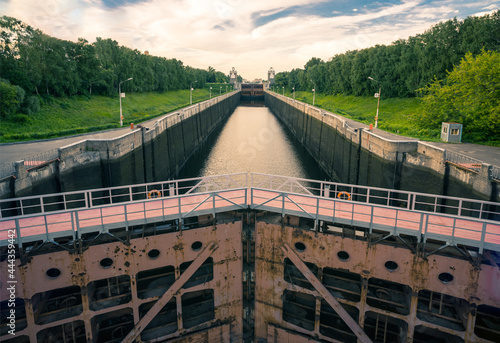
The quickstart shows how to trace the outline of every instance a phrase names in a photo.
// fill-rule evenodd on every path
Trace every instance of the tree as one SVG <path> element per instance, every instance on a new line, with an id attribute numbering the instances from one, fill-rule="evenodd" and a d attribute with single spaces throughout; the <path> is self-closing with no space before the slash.
<path id="1" fill-rule="evenodd" d="M 7 80 L 0 79 L 0 118 L 6 118 L 11 115 L 16 113 L 20 105 L 16 87 L 11 85 Z"/>
<path id="2" fill-rule="evenodd" d="M 475 57 L 469 52 L 447 77 L 444 81 L 435 80 L 429 85 L 421 90 L 425 95 L 423 99 L 423 111 L 415 118 L 421 127 L 433 128 L 439 128 L 442 122 L 458 122 L 464 125 L 463 133 L 465 138 L 481 141 L 500 136 L 500 53 L 492 51 L 483 51 Z"/>

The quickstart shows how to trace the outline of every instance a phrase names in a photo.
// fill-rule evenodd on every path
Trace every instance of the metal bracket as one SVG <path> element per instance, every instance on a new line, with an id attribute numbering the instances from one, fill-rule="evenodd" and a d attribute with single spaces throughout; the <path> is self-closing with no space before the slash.
<path id="1" fill-rule="evenodd" d="M 294 251 L 290 247 L 287 243 L 285 243 L 281 248 L 285 254 L 302 273 L 320 295 L 335 311 L 358 338 L 358 341 L 362 343 L 371 343 L 371 340 L 359 325 L 348 313 L 309 269 L 306 265 Z"/>
<path id="2" fill-rule="evenodd" d="M 206 246 L 204 250 L 200 252 L 193 262 L 189 266 L 181 275 L 170 287 L 156 302 L 144 316 L 121 342 L 124 343 L 133 343 L 134 341 L 163 308 L 182 287 L 196 271 L 200 268 L 203 263 L 218 247 L 217 242 L 211 242 Z"/>

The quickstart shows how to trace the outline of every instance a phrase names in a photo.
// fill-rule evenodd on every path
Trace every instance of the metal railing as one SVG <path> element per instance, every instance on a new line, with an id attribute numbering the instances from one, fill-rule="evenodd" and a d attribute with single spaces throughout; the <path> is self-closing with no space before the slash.
<path id="1" fill-rule="evenodd" d="M 236 188 L 247 187 L 247 182 L 248 175 L 245 173 L 232 174 L 175 180 L 114 187 L 61 193 L 56 193 L 38 196 L 33 196 L 11 199 L 4 199 L 0 200 L 0 218 L 16 217 L 42 213 L 90 208 L 115 204 L 138 201 L 163 197 L 180 195 L 184 194 L 217 191 Z"/>
<path id="2" fill-rule="evenodd" d="M 500 203 L 470 199 L 413 192 L 332 182 L 296 178 L 256 173 L 251 173 L 249 187 L 254 187 L 275 190 L 337 198 L 357 202 L 391 207 L 404 208 L 408 210 L 438 213 L 500 221 Z"/>
<path id="3" fill-rule="evenodd" d="M 0 200 L 0 218 L 16 217 L 40 213 L 95 207 L 150 199 L 152 198 L 239 188 L 260 188 L 298 194 L 306 194 L 370 204 L 420 211 L 500 221 L 500 203 L 406 191 L 306 179 L 258 173 L 237 173 L 231 174 L 175 180 L 88 190 Z"/>
<path id="4" fill-rule="evenodd" d="M 382 231 L 394 235 L 404 234 L 416 237 L 418 242 L 434 239 L 444 241 L 448 244 L 462 244 L 478 248 L 480 253 L 485 249 L 500 251 L 500 223 L 495 221 L 431 212 L 426 212 L 400 207 L 394 207 L 319 195 L 310 194 L 303 189 L 303 193 L 295 193 L 283 190 L 284 183 L 274 183 L 279 190 L 270 189 L 266 187 L 233 187 L 241 173 L 219 177 L 208 178 L 189 186 L 174 188 L 180 190 L 179 194 L 104 205 L 93 207 L 13 217 L 0 220 L 0 245 L 5 245 L 11 237 L 20 247 L 29 242 L 44 241 L 53 241 L 59 237 L 71 237 L 75 240 L 88 233 L 108 233 L 114 229 L 129 230 L 129 226 L 149 224 L 176 220 L 181 228 L 184 218 L 209 214 L 213 216 L 222 212 L 251 209 L 277 213 L 282 216 L 291 215 L 308 218 L 314 221 L 317 231 L 319 221 L 349 225 L 368 229 L 370 233 L 374 230 Z M 95 199 L 110 199 L 110 197 L 96 197 Z M 205 191 L 205 189 L 219 189 L 215 191 Z M 169 185 L 165 190 L 172 190 Z M 137 194 L 144 194 L 145 190 Z M 166 184 L 171 185 L 174 181 Z"/>
<path id="5" fill-rule="evenodd" d="M 5 164 L 0 167 L 0 179 L 2 179 L 16 175 L 15 174 L 15 162 L 7 164 Z"/>
<path id="6" fill-rule="evenodd" d="M 444 214 L 432 213 L 368 204 L 361 204 L 349 201 L 302 194 L 300 195 L 283 192 L 277 192 L 266 189 L 250 188 L 249 208 L 279 213 L 283 216 L 290 215 L 309 218 L 315 222 L 322 221 L 340 224 L 344 224 L 369 229 L 369 234 L 376 230 L 395 235 L 403 234 L 415 237 L 419 243 L 431 239 L 442 241 L 449 245 L 461 244 L 478 248 L 480 254 L 485 249 L 500 251 L 500 223 L 492 221 L 454 216 Z"/>
<path id="7" fill-rule="evenodd" d="M 483 161 L 466 156 L 465 155 L 454 152 L 447 150 L 445 150 L 445 161 L 450 162 L 452 163 L 473 171 L 478 172 L 479 172 L 483 163 Z"/>
<path id="8" fill-rule="evenodd" d="M 133 202 L 58 212 L 38 214 L 0 220 L 0 246 L 6 245 L 15 241 L 21 248 L 25 243 L 40 241 L 53 241 L 59 237 L 71 237 L 75 240 L 81 239 L 83 235 L 91 233 L 109 233 L 112 229 L 122 228 L 127 231 L 130 226 L 139 225 L 176 220 L 180 222 L 187 217 L 208 214 L 215 216 L 216 213 L 247 208 L 247 188 L 242 188 L 213 192 L 181 195 L 155 199 L 144 200 Z"/>
<path id="9" fill-rule="evenodd" d="M 35 167 L 39 165 L 56 159 L 59 157 L 58 153 L 58 149 L 51 149 L 51 150 L 41 153 L 28 157 L 24 158 L 24 164 L 26 167 L 27 170 L 31 167 Z"/>
<path id="10" fill-rule="evenodd" d="M 355 128 L 348 124 L 344 118 L 331 112 L 325 110 L 321 110 L 303 102 L 289 98 L 278 93 L 273 93 L 274 96 L 289 104 L 291 106 L 298 108 L 299 103 L 303 107 L 303 111 L 307 113 L 313 109 L 318 113 L 319 110 L 322 115 L 333 117 L 342 122 L 342 126 L 352 133 L 357 135 L 359 132 Z M 445 161 L 461 166 L 461 167 L 478 173 L 481 169 L 481 166 L 484 162 L 480 160 L 458 153 L 451 151 L 445 149 Z M 489 178 L 495 180 L 500 181 L 500 167 L 493 165 L 490 173 Z"/>
<path id="11" fill-rule="evenodd" d="M 202 102 L 191 105 L 182 109 L 163 116 L 158 119 L 151 128 L 159 127 L 162 131 L 179 123 L 183 120 L 188 118 L 213 105 L 223 100 L 228 98 L 239 91 L 233 91 Z M 44 163 L 55 160 L 59 157 L 59 149 L 53 149 L 31 156 L 18 159 L 20 160 L 24 160 L 24 164 L 28 170 L 29 169 Z M 0 179 L 12 176 L 15 174 L 15 163 L 5 164 L 0 166 Z"/>

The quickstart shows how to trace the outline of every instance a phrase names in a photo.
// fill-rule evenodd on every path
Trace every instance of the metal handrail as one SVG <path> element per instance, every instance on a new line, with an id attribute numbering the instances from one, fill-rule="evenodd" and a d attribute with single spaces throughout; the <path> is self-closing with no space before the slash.
<path id="1" fill-rule="evenodd" d="M 93 232 L 108 232 L 112 229 L 127 228 L 132 225 L 136 225 L 174 220 L 182 221 L 185 217 L 219 213 L 234 210 L 248 209 L 261 210 L 278 213 L 282 216 L 289 214 L 313 219 L 317 223 L 321 221 L 352 225 L 368 228 L 370 232 L 377 230 L 388 232 L 395 235 L 402 234 L 414 236 L 420 242 L 429 238 L 443 240 L 451 244 L 463 244 L 479 248 L 480 254 L 485 248 L 500 250 L 500 223 L 489 220 L 461 217 L 452 215 L 419 211 L 403 208 L 397 208 L 315 195 L 279 191 L 255 187 L 243 187 L 209 192 L 191 193 L 145 200 L 58 212 L 39 214 L 0 220 L 0 246 L 8 242 L 6 235 L 14 231 L 16 242 L 21 246 L 25 243 L 39 240 L 52 241 L 58 237 L 77 236 L 81 238 L 82 234 Z"/>
<path id="2" fill-rule="evenodd" d="M 230 174 L 192 178 L 146 183 L 124 186 L 118 186 L 80 191 L 67 192 L 0 200 L 0 218 L 6 218 L 23 216 L 31 214 L 68 210 L 82 208 L 91 208 L 104 205 L 135 201 L 141 200 L 158 195 L 155 190 L 162 196 L 169 196 L 194 192 L 199 192 L 203 189 L 206 191 L 214 191 L 238 187 L 246 187 L 248 182 L 248 177 L 247 173 L 235 173 Z"/>
<path id="3" fill-rule="evenodd" d="M 181 122 L 181 120 L 186 119 L 200 112 L 201 110 L 206 108 L 237 93 L 239 91 L 233 91 L 218 96 L 215 98 L 200 102 L 162 116 L 154 122 L 151 128 L 159 127 L 165 130 Z M 59 149 L 53 149 L 34 155 L 22 158 L 19 160 L 24 160 L 26 166 L 30 168 L 36 167 L 44 163 L 55 160 L 59 157 Z M 8 165 L 7 164 L 0 166 L 0 179 L 3 178 L 13 176 L 15 172 L 15 163 Z M 151 134 L 153 131 L 149 129 L 148 133 Z"/>
<path id="4" fill-rule="evenodd" d="M 445 161 L 453 163 L 461 166 L 467 169 L 469 169 L 477 172 L 480 171 L 483 161 L 458 153 L 452 151 L 446 150 L 445 151 Z"/>
<path id="5" fill-rule="evenodd" d="M 11 231 L 15 233 L 15 240 L 20 248 L 27 242 L 38 241 L 51 241 L 58 237 L 77 236 L 81 238 L 82 234 L 93 232 L 108 232 L 112 229 L 119 228 L 127 228 L 132 225 L 136 225 L 173 220 L 181 220 L 189 215 L 213 214 L 224 211 L 248 208 L 247 199 L 247 187 L 233 189 L 175 196 L 144 200 L 133 202 L 107 205 L 94 208 L 85 208 L 73 210 L 30 215 L 0 220 L 0 246 L 8 245 Z M 206 201 L 209 197 L 213 201 Z"/>
<path id="6" fill-rule="evenodd" d="M 230 174 L 147 183 L 125 186 L 118 186 L 88 190 L 0 200 L 0 219 L 27 215 L 31 214 L 93 207 L 147 199 L 149 195 L 154 196 L 153 190 L 157 190 L 161 196 L 165 196 L 212 191 L 242 187 L 263 187 L 267 189 L 287 191 L 291 193 L 319 195 L 327 197 L 348 197 L 354 202 L 383 205 L 393 207 L 437 213 L 445 213 L 460 216 L 487 219 L 500 221 L 500 203 L 414 192 L 315 180 L 258 173 L 235 173 Z"/>
<path id="7" fill-rule="evenodd" d="M 472 218 L 465 218 L 452 215 L 411 210 L 403 208 L 390 208 L 385 206 L 372 204 L 361 204 L 347 200 L 321 197 L 303 194 L 293 194 L 281 192 L 272 192 L 264 188 L 250 188 L 250 208 L 279 213 L 311 218 L 328 222 L 352 225 L 369 228 L 370 234 L 374 229 L 397 235 L 401 233 L 416 237 L 419 242 L 429 239 L 443 240 L 450 244 L 462 244 L 478 248 L 480 254 L 485 248 L 500 251 L 500 224 L 496 221 Z"/>

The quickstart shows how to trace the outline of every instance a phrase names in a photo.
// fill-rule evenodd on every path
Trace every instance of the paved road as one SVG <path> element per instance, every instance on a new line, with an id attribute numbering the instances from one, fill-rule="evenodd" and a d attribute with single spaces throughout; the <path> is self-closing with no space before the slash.
<path id="1" fill-rule="evenodd" d="M 16 161 L 55 149 L 88 139 L 110 139 L 119 137 L 131 131 L 130 126 L 121 128 L 92 133 L 59 138 L 35 141 L 22 142 L 18 143 L 6 143 L 0 144 L 0 168 Z M 140 124 L 145 127 L 152 127 L 157 120 L 164 118 L 163 117 L 158 117 Z"/>
<path id="2" fill-rule="evenodd" d="M 123 128 L 69 137 L 28 142 L 0 144 L 0 168 L 4 167 L 16 161 L 77 142 L 87 139 L 108 139 L 118 137 L 130 132 L 130 127 L 123 127 Z M 468 156 L 496 166 L 500 167 L 500 148 L 467 143 L 445 143 L 427 142 L 429 144 Z M 389 133 L 378 129 L 374 129 L 375 134 L 394 140 L 415 140 L 414 138 L 410 138 Z M 366 125 L 347 119 L 349 125 L 354 128 L 367 128 Z M 156 121 L 163 117 L 159 117 L 140 124 L 146 127 L 152 127 Z"/>

